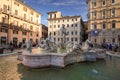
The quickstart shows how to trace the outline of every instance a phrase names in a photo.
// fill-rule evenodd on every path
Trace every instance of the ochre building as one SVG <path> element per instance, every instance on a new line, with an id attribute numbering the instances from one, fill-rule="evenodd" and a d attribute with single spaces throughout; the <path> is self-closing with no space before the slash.
<path id="1" fill-rule="evenodd" d="M 36 43 L 40 40 L 41 36 L 39 33 L 40 33 L 40 29 L 41 25 L 40 26 L 41 13 L 38 12 L 29 6 L 25 4 L 26 3 L 19 0 L 0 0 L 0 46 L 3 46 L 7 44 L 8 43 L 12 42 L 14 44 L 25 43 L 29 41 L 33 41 L 31 42 Z"/>
<path id="2" fill-rule="evenodd" d="M 86 1 L 88 5 L 88 25 L 89 39 L 90 37 L 92 41 L 96 43 L 116 43 L 116 44 L 120 43 L 120 0 L 86 0 Z"/>

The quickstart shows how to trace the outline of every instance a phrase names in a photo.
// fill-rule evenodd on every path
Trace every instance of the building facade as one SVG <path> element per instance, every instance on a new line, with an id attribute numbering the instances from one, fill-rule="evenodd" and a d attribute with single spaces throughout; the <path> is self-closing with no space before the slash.
<path id="1" fill-rule="evenodd" d="M 29 41 L 31 41 L 35 43 L 38 42 L 41 37 L 39 34 L 41 25 L 40 24 L 41 14 L 29 6 L 19 0 L 0 0 L 0 45 L 3 46 L 7 44 L 8 43 L 12 42 L 14 44 L 18 45 L 20 43 L 25 43 Z"/>
<path id="2" fill-rule="evenodd" d="M 74 41 L 78 43 L 82 42 L 83 36 L 83 29 L 82 31 L 83 27 L 83 24 L 81 16 L 62 16 L 61 12 L 57 11 L 53 12 L 49 12 L 48 15 L 48 36 L 51 32 L 51 35 L 54 39 L 56 43 L 57 44 L 62 42 L 62 34 L 63 34 L 61 30 L 62 27 L 64 27 L 66 31 L 66 34 L 65 41 L 75 42 Z"/>
<path id="3" fill-rule="evenodd" d="M 42 25 L 41 29 L 42 27 L 41 32 L 41 37 L 42 35 L 41 39 L 46 39 L 48 36 L 48 27 L 46 25 L 42 24 Z"/>
<path id="4" fill-rule="evenodd" d="M 84 26 L 84 40 L 85 42 L 88 38 L 88 31 L 87 33 L 88 29 L 88 21 L 85 21 L 83 22 Z"/>
<path id="5" fill-rule="evenodd" d="M 88 0 L 86 1 L 88 5 L 88 28 L 89 36 L 93 42 L 101 44 L 99 43 L 116 43 L 116 44 L 120 43 L 120 0 Z"/>

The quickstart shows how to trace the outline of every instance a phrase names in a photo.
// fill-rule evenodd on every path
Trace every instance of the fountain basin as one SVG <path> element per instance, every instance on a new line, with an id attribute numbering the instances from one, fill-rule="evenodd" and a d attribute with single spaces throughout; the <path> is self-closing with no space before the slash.
<path id="1" fill-rule="evenodd" d="M 81 54 L 75 54 L 61 53 L 63 54 L 59 53 L 46 53 L 42 54 L 25 54 L 21 55 L 23 56 L 23 59 L 22 64 L 28 67 L 35 68 L 47 67 L 51 66 L 64 67 L 69 64 L 78 62 L 83 61 L 85 61 L 85 56 L 81 56 Z"/>
<path id="2" fill-rule="evenodd" d="M 18 59 L 19 57 L 23 59 L 19 59 L 22 60 L 22 64 L 28 67 L 33 68 L 39 68 L 53 66 L 61 67 L 62 68 L 69 64 L 77 63 L 77 62 L 92 61 L 96 61 L 96 59 L 104 59 L 106 56 L 106 52 L 103 50 L 96 50 L 98 49 L 88 52 L 78 53 L 77 52 L 75 53 L 76 52 L 66 53 L 50 53 L 46 52 L 38 54 L 33 54 L 28 52 L 30 51 L 23 51 L 23 53 L 19 53 L 18 55 Z M 97 56 L 101 55 L 100 56 L 100 57 Z"/>

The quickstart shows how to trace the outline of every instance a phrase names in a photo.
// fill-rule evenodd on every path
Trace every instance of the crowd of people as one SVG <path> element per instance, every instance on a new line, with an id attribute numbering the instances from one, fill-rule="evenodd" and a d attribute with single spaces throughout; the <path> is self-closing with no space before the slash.
<path id="1" fill-rule="evenodd" d="M 120 51 L 119 48 L 120 50 L 120 42 L 119 44 L 113 43 L 103 43 L 99 44 L 91 42 L 92 43 L 88 45 L 92 48 L 98 48 L 105 49 L 111 51 L 116 51 L 114 52 Z M 15 48 L 26 48 L 26 44 L 20 43 L 17 45 L 13 44 L 15 43 L 10 42 L 9 47 L 9 48 L 12 52 Z M 80 50 L 82 47 L 82 43 L 80 43 L 79 46 Z M 37 45 L 38 44 L 32 44 L 33 47 Z"/>
<path id="2" fill-rule="evenodd" d="M 108 50 L 117 52 L 120 48 L 120 42 L 119 44 L 113 43 L 103 43 L 99 44 L 95 43 L 93 43 L 92 42 L 91 47 L 95 48 L 99 48 Z"/>

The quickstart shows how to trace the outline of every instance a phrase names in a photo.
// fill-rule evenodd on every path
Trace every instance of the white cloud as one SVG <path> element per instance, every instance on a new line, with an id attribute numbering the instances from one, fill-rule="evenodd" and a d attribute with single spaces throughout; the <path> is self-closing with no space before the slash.
<path id="1" fill-rule="evenodd" d="M 35 3 L 43 4 L 46 5 L 50 5 L 59 6 L 63 6 L 76 5 L 83 5 L 87 3 L 83 2 L 83 0 L 60 0 L 56 1 L 50 0 L 28 0 L 28 2 Z"/>
<path id="2" fill-rule="evenodd" d="M 56 2 L 52 3 L 52 5 L 59 6 L 63 6 L 76 5 L 82 5 L 86 4 L 86 3 L 79 0 L 64 0 L 64 2 Z"/>

